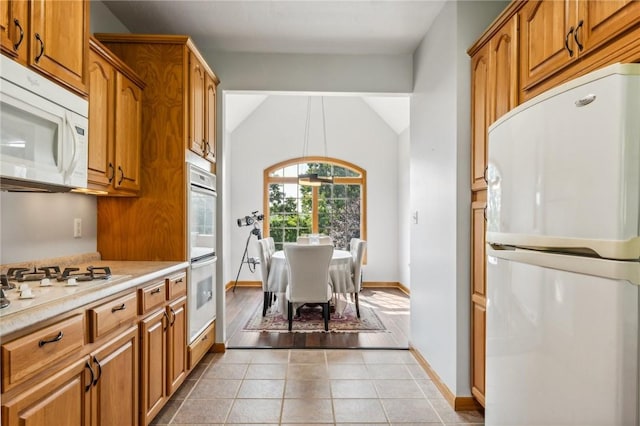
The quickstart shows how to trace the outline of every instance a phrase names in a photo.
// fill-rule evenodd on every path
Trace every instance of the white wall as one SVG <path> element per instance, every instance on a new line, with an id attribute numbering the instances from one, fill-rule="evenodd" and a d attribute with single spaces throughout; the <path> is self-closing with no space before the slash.
<path id="1" fill-rule="evenodd" d="M 368 281 L 397 281 L 398 210 L 397 205 L 398 171 L 398 136 L 360 97 L 342 96 L 325 97 L 328 156 L 354 163 L 367 171 L 367 223 L 368 261 L 363 278 Z M 307 101 L 306 97 L 286 95 L 271 95 L 230 135 L 227 154 L 230 186 L 228 196 L 231 220 L 225 221 L 223 234 L 230 235 L 230 259 L 226 264 L 224 282 L 234 281 L 250 227 L 237 227 L 235 219 L 263 208 L 263 172 L 265 168 L 282 161 L 302 156 Z M 310 130 L 308 155 L 324 155 L 319 98 L 313 100 Z M 260 280 L 260 273 L 250 274 L 248 268 L 244 266 L 239 280 Z M 257 256 L 256 247 L 250 247 L 249 256 Z M 257 241 L 252 236 L 252 246 Z"/>
<path id="2" fill-rule="evenodd" d="M 411 101 L 411 211 L 419 211 L 419 223 L 411 225 L 411 344 L 421 353 L 452 392 L 458 396 L 470 396 L 469 350 L 470 244 L 470 112 L 470 61 L 465 51 L 505 7 L 505 2 L 472 2 L 447 2 L 441 13 L 414 54 L 414 91 Z"/>
<path id="3" fill-rule="evenodd" d="M 361 93 L 410 93 L 412 86 L 412 58 L 410 54 L 402 55 L 347 55 L 271 54 L 209 51 L 206 46 L 197 46 L 221 81 L 219 88 L 223 90 L 309 91 Z"/>
<path id="4" fill-rule="evenodd" d="M 97 247 L 96 232 L 97 227 L 96 202 L 95 197 L 81 194 L 57 193 L 13 193 L 1 192 L 0 197 L 0 264 L 11 263 L 95 252 Z M 73 238 L 74 218 L 82 219 L 82 238 Z"/>
<path id="5" fill-rule="evenodd" d="M 410 290 L 411 285 L 410 280 L 410 239 L 412 215 L 410 208 L 410 130 L 408 128 L 400 134 L 398 140 L 398 245 L 398 270 L 399 282 Z"/>
<path id="6" fill-rule="evenodd" d="M 79 254 L 97 251 L 97 209 L 95 196 L 78 194 L 34 194 L 1 192 L 0 197 L 0 264 L 33 260 Z M 90 32 L 129 32 L 126 28 L 105 6 L 101 1 L 91 0 Z M 82 218 L 82 238 L 73 238 L 73 218 Z"/>

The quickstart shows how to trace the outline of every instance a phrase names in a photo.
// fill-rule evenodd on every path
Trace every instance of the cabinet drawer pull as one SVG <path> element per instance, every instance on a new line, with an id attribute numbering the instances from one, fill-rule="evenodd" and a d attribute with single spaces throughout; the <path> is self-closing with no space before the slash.
<path id="1" fill-rule="evenodd" d="M 35 34 L 35 38 L 40 44 L 40 51 L 38 55 L 37 55 L 35 59 L 35 63 L 38 63 L 41 58 L 43 55 L 45 50 L 45 46 L 43 41 L 39 33 L 37 33 Z"/>
<path id="2" fill-rule="evenodd" d="M 52 343 L 60 341 L 63 337 L 63 333 L 64 332 L 60 331 L 57 336 L 54 337 L 48 340 L 40 340 L 38 344 L 39 347 L 43 347 L 45 345 L 49 343 Z"/>
<path id="3" fill-rule="evenodd" d="M 86 362 L 85 367 L 86 368 L 89 370 L 91 377 L 89 382 L 85 387 L 85 392 L 88 392 L 93 384 L 95 377 L 94 371 L 93 370 L 89 362 Z"/>
<path id="4" fill-rule="evenodd" d="M 161 289 L 162 288 L 157 288 L 153 290 L 149 293 L 152 295 L 155 294 L 160 293 Z"/>
<path id="5" fill-rule="evenodd" d="M 126 306 L 123 302 L 121 305 L 117 307 L 113 307 L 111 310 L 112 313 L 114 313 L 118 311 L 121 311 L 126 309 Z"/>
<path id="6" fill-rule="evenodd" d="M 181 278 L 177 279 L 174 283 L 175 285 L 176 283 L 176 285 L 181 283 L 183 282 L 183 278 Z"/>
<path id="7" fill-rule="evenodd" d="M 18 19 L 14 19 L 14 23 L 17 28 L 18 28 L 20 35 L 19 39 L 14 45 L 14 50 L 18 50 L 23 41 L 24 36 L 24 32 L 22 27 Z"/>

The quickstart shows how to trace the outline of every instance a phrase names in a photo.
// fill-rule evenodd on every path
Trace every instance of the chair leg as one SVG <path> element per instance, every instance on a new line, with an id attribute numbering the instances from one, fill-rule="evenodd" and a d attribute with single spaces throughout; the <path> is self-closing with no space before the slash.
<path id="1" fill-rule="evenodd" d="M 356 292 L 354 293 L 355 297 L 355 304 L 356 308 L 357 318 L 360 318 L 359 303 L 359 299 L 358 292 Z"/>
<path id="2" fill-rule="evenodd" d="M 264 317 L 266 314 L 267 309 L 269 306 L 270 305 L 269 300 L 269 292 L 264 292 L 263 297 L 263 309 L 262 316 Z"/>
<path id="3" fill-rule="evenodd" d="M 330 312 L 329 302 L 327 302 L 323 304 L 323 313 L 324 319 L 325 331 L 328 331 L 328 324 L 329 320 Z"/>
<path id="4" fill-rule="evenodd" d="M 288 305 L 288 329 L 290 333 L 292 331 L 293 307 L 292 303 L 289 300 Z"/>

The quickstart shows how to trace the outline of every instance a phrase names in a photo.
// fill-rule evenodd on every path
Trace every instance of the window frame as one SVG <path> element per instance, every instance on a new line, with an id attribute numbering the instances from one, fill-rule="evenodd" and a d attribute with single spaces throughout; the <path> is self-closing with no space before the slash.
<path id="1" fill-rule="evenodd" d="M 360 235 L 361 239 L 367 240 L 367 199 L 366 170 L 352 163 L 336 158 L 320 156 L 309 156 L 289 159 L 270 166 L 264 169 L 263 176 L 263 211 L 264 215 L 263 228 L 263 234 L 265 237 L 269 236 L 269 186 L 274 183 L 283 184 L 297 184 L 299 178 L 295 177 L 275 177 L 270 175 L 273 171 L 302 163 L 325 163 L 349 169 L 361 175 L 357 177 L 333 177 L 333 184 L 360 185 L 361 189 Z M 312 187 L 312 233 L 318 233 L 318 211 L 319 187 Z"/>

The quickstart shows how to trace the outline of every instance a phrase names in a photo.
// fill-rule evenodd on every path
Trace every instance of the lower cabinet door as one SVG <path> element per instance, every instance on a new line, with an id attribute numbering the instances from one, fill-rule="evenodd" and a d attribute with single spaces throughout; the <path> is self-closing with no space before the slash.
<path id="1" fill-rule="evenodd" d="M 6 426 L 44 426 L 53 425 L 78 426 L 90 424 L 90 389 L 92 384 L 91 375 L 88 371 L 88 358 L 84 357 L 66 368 L 9 401 L 3 401 L 2 410 L 2 424 Z"/>
<path id="2" fill-rule="evenodd" d="M 134 426 L 138 425 L 138 326 L 132 326 L 112 339 L 98 350 L 92 354 L 91 359 L 96 376 L 94 380 L 92 401 L 94 405 L 93 413 L 94 417 L 92 425 L 103 425 Z"/>
<path id="3" fill-rule="evenodd" d="M 141 348 L 141 411 L 140 424 L 148 425 L 164 404 L 166 396 L 166 352 L 168 319 L 164 306 L 144 319 L 140 322 Z"/>
<path id="4" fill-rule="evenodd" d="M 187 307 L 187 302 L 186 297 L 181 297 L 167 306 L 168 314 L 170 322 L 168 329 L 168 346 L 167 395 L 171 395 L 183 382 L 186 378 L 187 370 L 187 317 L 186 313 Z"/>

